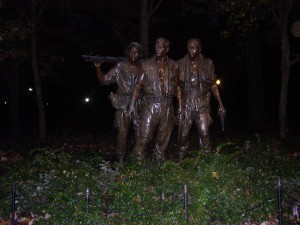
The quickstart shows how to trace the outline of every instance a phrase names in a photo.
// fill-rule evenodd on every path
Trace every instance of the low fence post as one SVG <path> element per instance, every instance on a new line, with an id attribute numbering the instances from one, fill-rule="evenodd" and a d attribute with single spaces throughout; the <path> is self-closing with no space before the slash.
<path id="1" fill-rule="evenodd" d="M 90 198 L 90 192 L 88 187 L 86 190 L 86 206 L 87 212 L 89 212 Z"/>
<path id="2" fill-rule="evenodd" d="M 188 219 L 189 221 L 188 216 L 188 191 L 186 183 L 184 186 L 184 204 L 185 216 L 186 224 L 188 224 Z"/>
<path id="3" fill-rule="evenodd" d="M 15 182 L 12 183 L 11 192 L 11 204 L 12 208 L 11 215 L 11 225 L 15 225 L 15 198 L 16 190 L 16 186 Z"/>
<path id="4" fill-rule="evenodd" d="M 282 225 L 282 197 L 281 188 L 281 184 L 280 177 L 277 182 L 278 199 L 278 210 L 279 216 L 278 214 L 279 218 L 278 218 L 279 220 L 279 225 Z"/>

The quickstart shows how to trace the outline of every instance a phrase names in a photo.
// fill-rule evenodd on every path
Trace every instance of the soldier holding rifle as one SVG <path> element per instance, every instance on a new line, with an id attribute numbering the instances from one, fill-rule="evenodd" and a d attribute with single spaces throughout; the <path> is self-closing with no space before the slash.
<path id="1" fill-rule="evenodd" d="M 199 144 L 206 154 L 211 150 L 212 145 L 209 136 L 209 128 L 212 123 L 212 120 L 210 116 L 210 97 L 211 91 L 219 104 L 219 110 L 218 112 L 223 126 L 224 125 L 225 109 L 222 103 L 221 98 L 216 83 L 216 76 L 213 61 L 205 57 L 201 54 L 202 46 L 201 41 L 194 38 L 187 41 L 187 52 L 188 54 L 178 61 L 179 65 L 179 79 L 183 92 L 183 111 L 181 120 L 179 126 L 178 142 L 179 146 L 179 161 L 183 160 L 187 152 L 189 145 L 189 133 L 194 120 L 199 134 Z"/>
<path id="2" fill-rule="evenodd" d="M 101 64 L 101 56 L 99 61 L 95 59 L 94 63 L 96 68 L 98 78 L 100 85 L 115 83 L 117 84 L 117 89 L 116 93 L 111 93 L 109 97 L 112 103 L 113 107 L 117 109 L 116 111 L 114 124 L 118 131 L 118 143 L 117 152 L 119 161 L 121 162 L 124 160 L 124 156 L 126 152 L 129 128 L 132 122 L 137 126 L 137 110 L 135 110 L 135 113 L 128 113 L 129 107 L 138 76 L 141 72 L 141 66 L 140 59 L 144 56 L 143 50 L 140 44 L 136 42 L 132 42 L 125 50 L 126 58 L 115 66 L 104 76 L 100 68 Z M 137 109 L 137 102 L 135 105 L 135 109 Z M 139 134 L 135 133 L 136 137 Z M 135 126 L 135 130 L 136 132 L 137 130 Z"/>

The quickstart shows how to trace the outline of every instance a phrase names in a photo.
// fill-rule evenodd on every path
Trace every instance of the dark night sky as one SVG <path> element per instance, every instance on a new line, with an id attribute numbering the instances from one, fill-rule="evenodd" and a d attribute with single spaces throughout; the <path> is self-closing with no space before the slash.
<path id="1" fill-rule="evenodd" d="M 82 130 L 94 132 L 112 131 L 114 111 L 107 98 L 109 93 L 115 90 L 115 85 L 99 87 L 93 63 L 87 63 L 82 60 L 81 55 L 91 53 L 112 56 L 122 56 L 124 47 L 131 41 L 139 40 L 138 27 L 138 21 L 137 17 L 132 18 L 133 26 L 123 32 L 123 37 L 119 37 L 113 32 L 112 23 L 99 19 L 102 17 L 92 10 L 84 6 L 82 10 L 91 10 L 90 14 L 86 11 L 78 12 L 71 17 L 72 12 L 65 15 L 63 10 L 52 8 L 47 10 L 43 19 L 43 24 L 38 33 L 38 46 L 44 51 L 57 56 L 59 60 L 52 63 L 50 72 L 55 75 L 54 79 L 48 78 L 43 78 L 44 84 L 43 88 L 46 105 L 47 126 L 50 132 L 68 128 L 75 130 Z M 178 59 L 185 54 L 185 42 L 192 37 L 200 38 L 203 43 L 203 54 L 214 60 L 218 77 L 222 79 L 220 90 L 228 114 L 227 121 L 228 129 L 243 129 L 248 127 L 246 122 L 247 108 L 246 78 L 244 64 L 245 59 L 240 53 L 234 39 L 225 39 L 220 37 L 220 30 L 218 26 L 212 26 L 197 16 L 178 16 L 170 10 L 165 10 L 166 5 L 163 5 L 152 20 L 150 28 L 149 52 L 153 52 L 153 43 L 155 39 L 161 36 L 168 38 L 171 42 L 170 58 Z M 257 98 L 264 97 L 267 115 L 267 127 L 277 128 L 277 120 L 280 82 L 280 50 L 278 44 L 263 42 L 264 81 L 264 96 L 257 96 Z M 298 89 L 300 82 L 300 62 L 291 69 L 289 93 L 289 121 L 292 131 L 299 131 L 300 120 L 299 102 L 300 95 Z M 9 95 L 6 83 L 1 82 L 0 91 L 1 133 L 4 134 L 8 132 L 10 121 Z M 21 113 L 30 132 L 34 133 L 34 128 L 36 124 L 36 109 L 34 97 L 34 93 L 28 91 L 23 93 L 26 109 Z M 30 71 L 30 64 L 24 67 L 22 73 L 28 86 L 33 86 Z M 291 37 L 291 48 L 300 51 L 300 38 Z M 212 110 L 213 119 L 217 121 L 215 100 L 212 100 Z M 103 65 L 103 71 L 107 72 L 112 65 Z M 85 97 L 92 98 L 88 104 L 84 102 Z"/>

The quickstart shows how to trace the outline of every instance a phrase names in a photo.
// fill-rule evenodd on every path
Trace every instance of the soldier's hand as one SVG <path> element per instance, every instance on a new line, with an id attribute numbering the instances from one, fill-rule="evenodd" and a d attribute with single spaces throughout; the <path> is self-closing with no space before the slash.
<path id="1" fill-rule="evenodd" d="M 131 103 L 129 108 L 128 113 L 133 113 L 135 110 L 134 103 Z"/>
<path id="2" fill-rule="evenodd" d="M 184 107 L 180 106 L 178 108 L 177 114 L 180 115 L 183 113 L 183 108 Z"/>
<path id="3" fill-rule="evenodd" d="M 101 62 L 99 61 L 94 61 L 94 64 L 96 68 L 100 68 L 101 64 Z"/>
<path id="4" fill-rule="evenodd" d="M 219 117 L 221 114 L 223 117 L 226 113 L 226 111 L 223 105 L 221 103 L 219 106 L 218 113 Z"/>

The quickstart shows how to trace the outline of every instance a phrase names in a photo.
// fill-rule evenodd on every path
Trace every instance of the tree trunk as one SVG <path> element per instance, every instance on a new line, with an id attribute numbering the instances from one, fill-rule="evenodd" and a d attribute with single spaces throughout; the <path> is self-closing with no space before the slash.
<path id="1" fill-rule="evenodd" d="M 45 140 L 46 138 L 46 129 L 45 110 L 43 100 L 42 89 L 39 72 L 38 70 L 37 59 L 37 51 L 36 30 L 36 26 L 37 20 L 35 0 L 31 0 L 32 7 L 31 10 L 32 25 L 31 42 L 31 56 L 33 75 L 34 85 L 36 97 L 36 101 L 38 110 L 38 140 L 41 142 Z"/>
<path id="2" fill-rule="evenodd" d="M 149 40 L 148 31 L 149 25 L 148 4 L 148 0 L 140 0 L 140 42 L 143 48 L 145 53 L 145 57 L 148 57 L 148 38 Z"/>
<path id="3" fill-rule="evenodd" d="M 287 141 L 288 135 L 288 114 L 287 110 L 288 92 L 289 79 L 290 71 L 290 49 L 288 35 L 287 22 L 283 22 L 281 25 L 281 49 L 282 53 L 281 70 L 281 87 L 280 92 L 279 113 L 279 117 L 280 133 L 280 137 L 283 142 Z"/>
<path id="4" fill-rule="evenodd" d="M 41 142 L 45 140 L 46 138 L 46 129 L 45 110 L 43 100 L 42 89 L 41 84 L 40 77 L 37 64 L 37 58 L 36 39 L 36 34 L 34 30 L 31 35 L 31 50 L 32 58 L 31 56 L 32 63 L 33 75 L 34 83 L 38 113 L 38 127 L 39 125 L 38 134 L 38 140 Z"/>

